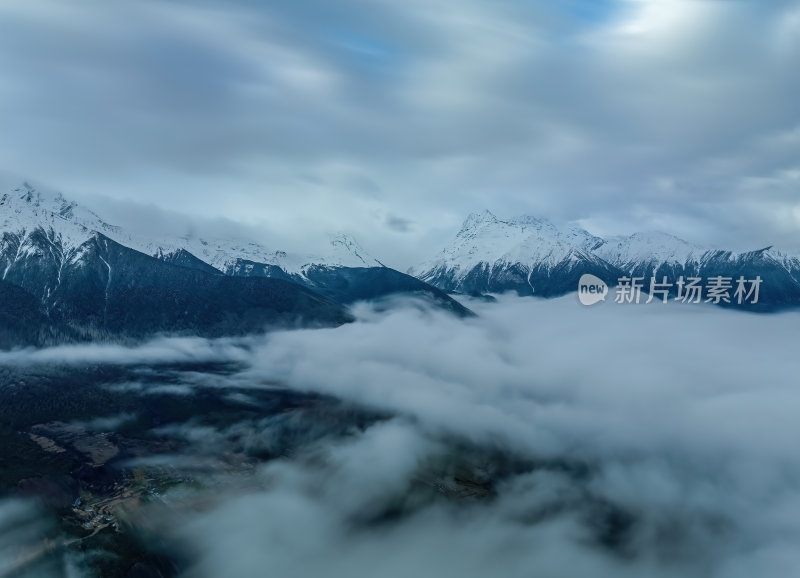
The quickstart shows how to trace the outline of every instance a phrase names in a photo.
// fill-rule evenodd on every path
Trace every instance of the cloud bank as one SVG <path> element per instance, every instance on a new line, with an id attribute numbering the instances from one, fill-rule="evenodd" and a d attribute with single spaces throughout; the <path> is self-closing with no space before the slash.
<path id="1" fill-rule="evenodd" d="M 357 307 L 358 322 L 341 328 L 278 332 L 237 345 L 232 359 L 247 359 L 232 376 L 189 377 L 180 385 L 191 387 L 267 388 L 282 387 L 328 395 L 391 416 L 366 428 L 326 435 L 319 427 L 290 455 L 264 464 L 248 488 L 215 494 L 201 512 L 182 509 L 178 501 L 151 516 L 150 529 L 188 552 L 187 576 L 253 576 L 267 568 L 281 576 L 485 576 L 629 576 L 738 578 L 792 574 L 799 561 L 794 546 L 800 536 L 800 462 L 793 442 L 800 433 L 796 418 L 800 405 L 793 340 L 799 314 L 753 315 L 701 306 L 664 305 L 584 308 L 572 296 L 548 301 L 502 296 L 496 304 L 470 303 L 480 317 L 462 320 L 417 306 L 375 309 L 367 305 Z M 271 419 L 227 428 L 189 427 L 164 431 L 212 452 L 234 437 L 250 447 L 272 449 L 285 422 Z M 166 357 L 149 346 L 130 355 L 140 364 L 147 355 L 160 362 Z M 178 362 L 187 352 L 163 342 Z M 219 350 L 208 342 L 199 351 Z"/>

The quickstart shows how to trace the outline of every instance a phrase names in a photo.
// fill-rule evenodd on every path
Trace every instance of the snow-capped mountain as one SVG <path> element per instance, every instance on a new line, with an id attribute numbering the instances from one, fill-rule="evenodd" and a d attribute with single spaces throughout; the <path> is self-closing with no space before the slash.
<path id="1" fill-rule="evenodd" d="M 603 240 L 578 227 L 570 226 L 560 229 L 548 220 L 525 216 L 504 220 L 498 218 L 488 211 L 469 215 L 452 244 L 444 249 L 435 259 L 411 270 L 412 274 L 433 285 L 447 290 L 474 294 L 479 293 L 513 290 L 522 295 L 552 296 L 573 290 L 581 273 L 586 272 L 607 276 L 615 271 L 607 263 L 592 252 L 603 244 Z"/>
<path id="2" fill-rule="evenodd" d="M 0 293 L 7 298 L 0 301 L 0 333 L 4 334 L 1 345 L 38 345 L 79 339 L 140 338 L 160 332 L 215 336 L 259 331 L 271 326 L 302 325 L 337 325 L 352 319 L 341 304 L 297 284 L 282 280 L 229 277 L 197 267 L 175 266 L 116 242 L 108 235 L 121 236 L 121 230 L 105 223 L 95 214 L 67 201 L 60 195 L 43 193 L 26 184 L 0 196 Z"/>
<path id="3" fill-rule="evenodd" d="M 94 232 L 115 235 L 119 232 L 117 228 L 107 224 L 92 212 L 68 201 L 59 193 L 45 194 L 26 183 L 0 196 L 0 269 L 4 280 L 15 262 L 35 254 L 40 243 L 44 240 L 47 251 L 58 251 L 66 258 L 73 257 L 81 245 L 88 241 Z"/>
<path id="4" fill-rule="evenodd" d="M 606 243 L 597 249 L 596 253 L 630 277 L 655 278 L 673 283 L 680 277 L 699 277 L 704 279 L 721 275 L 735 279 L 741 276 L 750 279 L 760 275 L 763 281 L 763 302 L 776 306 L 792 306 L 800 303 L 800 258 L 768 247 L 752 251 L 739 252 L 722 249 L 710 249 L 691 244 L 673 235 L 660 233 L 636 233 L 627 237 L 616 237 L 608 239 Z"/>
<path id="5" fill-rule="evenodd" d="M 501 220 L 487 210 L 481 213 L 473 213 L 468 216 L 457 235 L 454 243 L 445 249 L 435 263 L 443 263 L 452 268 L 457 268 L 463 272 L 469 271 L 481 263 L 493 263 L 497 262 L 514 263 L 527 261 L 556 265 L 573 256 L 576 251 L 589 252 L 602 243 L 602 240 L 577 227 L 570 227 L 562 232 L 549 221 L 528 216 L 523 216 L 507 220 Z"/>
<path id="6" fill-rule="evenodd" d="M 64 198 L 61 193 L 48 191 L 25 183 L 0 196 L 0 232 L 33 231 L 38 225 L 50 230 L 60 238 L 68 249 L 81 245 L 95 231 L 121 244 L 156 258 L 170 262 L 177 260 L 186 252 L 222 273 L 233 274 L 243 261 L 277 266 L 288 274 L 303 275 L 304 271 L 315 265 L 331 267 L 369 267 L 384 266 L 379 260 L 373 257 L 350 236 L 343 233 L 332 235 L 325 250 L 311 255 L 267 248 L 256 241 L 183 235 L 159 237 L 155 239 L 136 234 L 121 227 L 108 224 L 94 212 Z"/>
<path id="7" fill-rule="evenodd" d="M 697 263 L 707 250 L 670 234 L 661 232 L 649 232 L 647 233 L 635 233 L 629 236 L 617 236 L 608 238 L 594 250 L 595 254 L 622 270 L 630 274 L 636 274 L 638 268 L 645 267 L 649 269 L 656 270 L 664 266 L 685 266 L 690 263 Z"/>
<path id="8" fill-rule="evenodd" d="M 380 261 L 373 257 L 365 250 L 349 235 L 342 233 L 331 235 L 326 250 L 313 254 L 306 254 L 270 249 L 257 242 L 248 240 L 209 238 L 198 236 L 180 236 L 156 239 L 138 238 L 120 231 L 116 236 L 115 240 L 157 258 L 168 261 L 173 261 L 184 252 L 188 252 L 210 266 L 226 274 L 237 274 L 249 263 L 257 263 L 276 266 L 288 274 L 304 276 L 306 270 L 313 266 L 340 267 L 378 267 L 383 265 Z"/>
<path id="9" fill-rule="evenodd" d="M 513 291 L 521 295 L 554 296 L 575 291 L 581 274 L 592 273 L 613 286 L 621 276 L 664 279 L 673 284 L 682 276 L 708 278 L 719 276 L 750 279 L 760 276 L 763 281 L 760 303 L 763 309 L 800 306 L 800 258 L 770 248 L 741 252 L 703 248 L 664 232 L 635 233 L 629 236 L 603 239 L 572 225 L 559 227 L 544 219 L 526 216 L 503 220 L 486 211 L 468 216 L 452 243 L 433 260 L 411 270 L 412 274 L 444 290 L 474 294 Z"/>
<path id="10" fill-rule="evenodd" d="M 26 183 L 0 196 L 0 259 L 1 271 L 6 271 L 16 259 L 25 257 L 34 250 L 35 238 L 30 236 L 41 228 L 46 238 L 62 247 L 66 255 L 72 254 L 96 232 L 125 246 L 164 261 L 232 275 L 246 275 L 254 264 L 274 266 L 291 276 L 305 277 L 308 270 L 313 267 L 383 267 L 382 263 L 372 256 L 351 237 L 343 233 L 332 235 L 326 249 L 316 254 L 304 254 L 270 249 L 257 242 L 238 239 L 218 239 L 199 236 L 164 236 L 154 239 L 135 234 L 121 227 L 108 224 L 94 212 L 64 198 L 62 194 L 39 189 Z M 15 251 L 10 255 L 7 249 L 9 243 L 14 243 Z"/>
<path id="11" fill-rule="evenodd" d="M 0 195 L 0 294 L 10 297 L 0 302 L 0 345 L 55 343 L 76 338 L 139 337 L 162 331 L 214 335 L 243 333 L 283 324 L 338 324 L 352 319 L 344 306 L 358 299 L 374 299 L 397 293 L 421 294 L 442 307 L 463 316 L 471 313 L 442 291 L 381 264 L 347 235 L 332 236 L 328 249 L 316 257 L 269 250 L 256 243 L 196 238 L 147 239 L 107 223 L 96 214 L 59 195 L 24 184 Z"/>

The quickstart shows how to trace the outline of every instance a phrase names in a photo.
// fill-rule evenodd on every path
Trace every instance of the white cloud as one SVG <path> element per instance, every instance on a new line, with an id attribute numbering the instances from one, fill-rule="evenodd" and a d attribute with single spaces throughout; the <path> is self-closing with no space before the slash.
<path id="1" fill-rule="evenodd" d="M 762 244 L 775 220 L 751 223 L 746 202 L 755 195 L 786 209 L 784 196 L 766 186 L 753 193 L 742 188 L 744 181 L 795 169 L 796 142 L 777 141 L 754 162 L 748 152 L 767 136 L 797 126 L 797 43 L 792 41 L 798 7 L 796 2 L 673 0 L 608 2 L 593 19 L 582 15 L 578 4 L 462 2 L 458 10 L 432 11 L 427 3 L 344 2 L 335 11 L 323 1 L 301 8 L 287 4 L 242 2 L 193 5 L 152 1 L 116 4 L 114 9 L 6 4 L 0 42 L 0 88 L 4 101 L 0 147 L 10 171 L 64 188 L 68 194 L 102 194 L 192 213 L 196 218 L 221 216 L 270 231 L 286 249 L 331 230 L 359 231 L 362 243 L 402 270 L 451 235 L 467 211 L 488 207 L 504 214 L 534 212 L 555 218 L 611 221 L 619 228 L 648 228 L 664 221 L 694 223 L 695 232 L 729 242 L 731 227 L 743 244 Z M 418 224 L 412 229 L 397 228 L 379 215 L 401 214 Z M 788 232 L 776 240 L 800 249 Z M 744 163 L 719 164 L 725 158 L 744 158 Z M 669 192 L 658 184 L 672 181 Z"/>
<path id="2" fill-rule="evenodd" d="M 189 546 L 191 576 L 248 576 L 265 566 L 285 576 L 373 574 L 388 576 L 528 576 L 533 569 L 565 576 L 633 576 L 738 578 L 747 575 L 779 575 L 798 563 L 792 545 L 800 536 L 800 495 L 795 482 L 800 473 L 800 460 L 794 446 L 800 402 L 794 378 L 798 368 L 793 345 L 799 314 L 759 315 L 682 304 L 583 307 L 572 296 L 553 300 L 501 297 L 497 304 L 471 303 L 481 316 L 465 320 L 413 306 L 377 311 L 366 304 L 357 308 L 359 322 L 335 329 L 280 332 L 230 345 L 209 345 L 198 350 L 228 355 L 247 366 L 232 376 L 214 376 L 215 387 L 275 388 L 277 384 L 391 412 L 396 418 L 327 438 L 318 428 L 290 458 L 269 462 L 244 491 L 216 492 L 207 512 L 151 512 L 151 528 Z M 499 455 L 533 465 L 495 479 L 493 500 L 443 500 L 432 485 L 454 460 L 465 460 L 475 477 Z M 255 447 L 270 448 L 280 423 L 240 423 L 223 430 L 190 426 L 160 433 L 180 437 L 210 456 L 230 438 Z M 165 351 L 183 351 L 163 345 L 130 352 L 135 362 L 163 361 Z M 621 523 L 618 549 L 601 547 L 597 540 Z M 189 388 L 208 384 L 191 376 L 179 383 Z"/>

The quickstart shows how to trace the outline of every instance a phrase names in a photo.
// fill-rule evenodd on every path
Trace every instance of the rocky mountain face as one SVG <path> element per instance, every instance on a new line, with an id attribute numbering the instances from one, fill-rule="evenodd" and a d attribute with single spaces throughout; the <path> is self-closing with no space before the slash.
<path id="1" fill-rule="evenodd" d="M 698 277 L 706 280 L 717 276 L 730 277 L 734 286 L 739 276 L 749 280 L 761 277 L 758 311 L 800 306 L 800 258 L 770 248 L 746 252 L 702 248 L 667 233 L 638 233 L 625 237 L 600 238 L 576 226 L 558 227 L 549 221 L 528 216 L 503 220 L 486 211 L 468 216 L 452 243 L 442 250 L 437 257 L 409 271 L 420 279 L 445 291 L 478 294 L 513 291 L 520 295 L 552 297 L 575 291 L 581 274 L 590 273 L 615 286 L 621 277 L 642 277 L 647 290 L 651 277 L 661 281 L 666 278 L 672 296 L 677 296 L 679 278 Z M 722 301 L 721 305 L 739 305 Z"/>

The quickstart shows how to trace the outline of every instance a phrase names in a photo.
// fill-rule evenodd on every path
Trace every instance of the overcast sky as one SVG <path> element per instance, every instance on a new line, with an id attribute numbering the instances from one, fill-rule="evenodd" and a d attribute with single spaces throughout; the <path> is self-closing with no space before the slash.
<path id="1" fill-rule="evenodd" d="M 668 230 L 696 242 L 750 249 L 772 244 L 800 251 L 800 2 L 792 0 L 516 0 L 433 2 L 429 0 L 177 1 L 117 1 L 7 0 L 0 2 L 0 165 L 3 175 L 52 185 L 117 222 L 170 223 L 174 212 L 186 213 L 200 227 L 206 219 L 224 217 L 223 228 L 245 223 L 248 233 L 286 249 L 311 250 L 325 232 L 346 230 L 386 263 L 402 268 L 434 253 L 454 234 L 467 212 L 488 208 L 501 217 L 524 213 L 580 222 L 596 235 L 651 229 Z M 131 204 L 159 207 L 160 220 Z"/>

